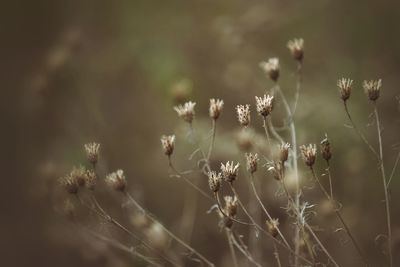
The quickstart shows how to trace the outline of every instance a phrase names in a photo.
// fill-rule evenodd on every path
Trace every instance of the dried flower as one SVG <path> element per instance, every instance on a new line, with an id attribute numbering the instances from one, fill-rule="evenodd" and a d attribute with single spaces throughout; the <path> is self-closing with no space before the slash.
<path id="1" fill-rule="evenodd" d="M 85 181 L 86 187 L 90 190 L 94 190 L 97 183 L 97 177 L 96 173 L 92 170 L 87 170 L 85 174 Z"/>
<path id="2" fill-rule="evenodd" d="M 238 162 L 235 166 L 233 162 L 234 161 L 230 162 L 228 161 L 225 165 L 221 163 L 221 167 L 222 175 L 225 181 L 232 183 L 236 178 L 238 174 L 239 163 Z"/>
<path id="3" fill-rule="evenodd" d="M 303 60 L 304 54 L 304 40 L 300 38 L 298 39 L 294 39 L 289 41 L 287 45 L 294 59 L 300 62 Z"/>
<path id="4" fill-rule="evenodd" d="M 280 156 L 280 161 L 282 162 L 286 162 L 288 159 L 289 151 L 290 147 L 291 147 L 289 143 L 284 143 L 279 146 Z"/>
<path id="5" fill-rule="evenodd" d="M 194 106 L 195 108 L 196 103 L 190 101 L 185 103 L 184 104 L 184 105 L 175 106 L 174 109 L 178 114 L 178 116 L 182 118 L 185 121 L 189 123 L 192 123 L 193 120 L 195 115 Z"/>
<path id="6" fill-rule="evenodd" d="M 115 190 L 117 191 L 121 191 L 121 192 L 125 190 L 127 185 L 126 177 L 125 176 L 123 170 L 118 170 L 114 172 L 109 174 L 106 176 L 106 180 L 107 184 Z"/>
<path id="7" fill-rule="evenodd" d="M 378 80 L 370 80 L 368 81 L 364 80 L 363 85 L 363 87 L 367 95 L 371 101 L 375 101 L 379 98 L 380 94 L 380 89 L 382 85 L 382 80 L 380 79 Z"/>
<path id="8" fill-rule="evenodd" d="M 245 154 L 246 160 L 246 166 L 248 171 L 253 174 L 253 173 L 257 171 L 258 162 L 259 160 L 258 155 L 257 153 L 253 154 L 251 153 L 247 153 Z"/>
<path id="9" fill-rule="evenodd" d="M 64 177 L 61 178 L 60 181 L 61 186 L 64 187 L 64 188 L 68 193 L 73 194 L 77 194 L 78 192 L 79 186 L 75 178 L 69 174 Z"/>
<path id="10" fill-rule="evenodd" d="M 250 122 L 250 105 L 246 104 L 248 105 L 239 105 L 236 107 L 239 123 L 243 126 L 248 126 Z"/>
<path id="11" fill-rule="evenodd" d="M 273 219 L 271 220 L 267 220 L 266 222 L 267 230 L 273 237 L 277 237 L 279 233 L 278 228 L 279 224 L 279 220 L 277 219 Z"/>
<path id="12" fill-rule="evenodd" d="M 310 167 L 314 165 L 316 157 L 317 150 L 316 149 L 316 145 L 314 144 L 309 144 L 308 146 L 302 145 L 300 148 L 303 159 L 306 165 Z"/>
<path id="13" fill-rule="evenodd" d="M 164 135 L 161 137 L 161 141 L 162 147 L 164 151 L 165 155 L 169 156 L 173 153 L 174 149 L 175 139 L 175 135 L 172 135 L 168 136 Z"/>
<path id="14" fill-rule="evenodd" d="M 263 97 L 259 97 L 255 96 L 256 102 L 256 107 L 257 111 L 261 116 L 266 117 L 271 113 L 273 109 L 274 97 L 275 96 L 265 95 Z"/>
<path id="15" fill-rule="evenodd" d="M 282 176 L 283 168 L 283 162 L 281 161 L 277 161 L 279 162 L 275 162 L 269 163 L 268 171 L 271 172 L 275 180 L 281 180 Z"/>
<path id="16" fill-rule="evenodd" d="M 212 171 L 208 173 L 208 181 L 210 189 L 215 193 L 218 192 L 221 186 L 221 184 L 222 178 L 221 173 L 217 173 L 214 171 Z"/>
<path id="17" fill-rule="evenodd" d="M 328 139 L 327 134 L 326 136 L 320 143 L 322 157 L 327 161 L 329 161 L 330 160 L 332 156 L 332 152 L 329 140 Z"/>
<path id="18" fill-rule="evenodd" d="M 224 104 L 223 100 L 217 99 L 210 99 L 209 116 L 214 120 L 218 119 L 222 111 Z"/>
<path id="19" fill-rule="evenodd" d="M 278 58 L 271 58 L 266 62 L 264 61 L 259 64 L 260 67 L 265 71 L 268 76 L 269 74 L 270 79 L 276 82 L 278 80 L 279 76 L 280 67 L 279 60 Z"/>
<path id="20" fill-rule="evenodd" d="M 341 97 L 342 100 L 345 101 L 350 98 L 351 93 L 353 80 L 346 78 L 342 78 L 337 81 L 337 85 L 339 88 L 339 90 Z"/>
<path id="21" fill-rule="evenodd" d="M 100 144 L 92 142 L 93 143 L 88 143 L 84 145 L 84 146 L 86 153 L 88 161 L 92 164 L 96 164 L 98 160 Z"/>
<path id="22" fill-rule="evenodd" d="M 230 196 L 226 196 L 224 197 L 225 203 L 225 211 L 229 217 L 235 217 L 237 210 L 238 200 L 236 196 L 232 197 Z"/>
<path id="23" fill-rule="evenodd" d="M 81 166 L 78 168 L 74 167 L 71 172 L 70 175 L 76 182 L 79 186 L 84 186 L 86 181 L 86 171 L 85 167 Z"/>

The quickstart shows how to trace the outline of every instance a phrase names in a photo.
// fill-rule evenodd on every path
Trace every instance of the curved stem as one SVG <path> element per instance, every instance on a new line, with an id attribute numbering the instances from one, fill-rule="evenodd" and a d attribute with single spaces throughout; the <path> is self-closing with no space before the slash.
<path id="1" fill-rule="evenodd" d="M 276 130 L 272 123 L 272 119 L 270 117 L 267 122 L 268 124 L 268 128 L 269 128 L 271 132 L 275 139 L 276 138 L 281 144 L 285 143 L 283 139 Z"/>
<path id="2" fill-rule="evenodd" d="M 257 263 L 254 259 L 246 247 L 246 246 L 239 244 L 239 242 L 237 241 L 235 236 L 234 236 L 232 231 L 230 231 L 230 236 L 233 243 L 244 256 L 252 263 L 256 266 L 258 267 L 262 267 L 261 266 L 258 262 Z"/>
<path id="3" fill-rule="evenodd" d="M 386 179 L 385 170 L 383 160 L 383 148 L 382 139 L 381 128 L 378 111 L 377 106 L 375 101 L 374 104 L 374 111 L 375 115 L 378 134 L 379 146 L 380 164 L 380 168 L 382 176 L 382 180 L 384 189 L 386 209 L 386 216 L 388 232 L 388 247 L 390 266 L 393 266 L 392 245 L 392 237 L 391 222 L 390 205 Z"/>
<path id="4" fill-rule="evenodd" d="M 161 223 L 147 212 L 146 211 L 128 192 L 124 192 L 126 197 L 140 210 L 143 211 L 147 218 L 154 223 L 157 223 L 169 236 L 191 252 L 204 262 L 209 266 L 215 266 L 215 265 L 200 253 L 195 249 L 182 240 L 174 234 L 169 230 Z"/>

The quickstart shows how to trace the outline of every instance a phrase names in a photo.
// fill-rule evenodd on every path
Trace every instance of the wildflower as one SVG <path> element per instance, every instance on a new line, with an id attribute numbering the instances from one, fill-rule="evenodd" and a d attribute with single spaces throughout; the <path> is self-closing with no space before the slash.
<path id="1" fill-rule="evenodd" d="M 210 99 L 209 116 L 214 120 L 218 119 L 222 111 L 224 104 L 223 100 L 217 99 Z"/>
<path id="2" fill-rule="evenodd" d="M 307 146 L 304 145 L 300 146 L 301 153 L 304 161 L 307 166 L 311 167 L 314 165 L 316 157 L 316 152 L 317 152 L 315 144 L 310 144 Z"/>
<path id="3" fill-rule="evenodd" d="M 221 167 L 222 175 L 225 181 L 232 183 L 236 178 L 238 174 L 239 163 L 237 163 L 234 167 L 233 161 L 231 162 L 228 161 L 225 165 L 221 163 Z"/>
<path id="4" fill-rule="evenodd" d="M 320 143 L 322 157 L 327 161 L 329 161 L 330 160 L 332 156 L 332 152 L 329 140 L 328 141 L 327 135 Z"/>
<path id="5" fill-rule="evenodd" d="M 64 187 L 64 188 L 68 193 L 73 194 L 77 194 L 78 192 L 79 186 L 77 182 L 74 177 L 69 174 L 64 177 L 61 178 L 60 181 L 61 186 Z"/>
<path id="6" fill-rule="evenodd" d="M 86 153 L 88 161 L 92 164 L 96 164 L 98 160 L 100 144 L 92 142 L 92 143 L 85 144 L 84 146 Z"/>
<path id="7" fill-rule="evenodd" d="M 85 167 L 81 166 L 78 168 L 74 167 L 71 172 L 70 175 L 76 182 L 79 186 L 84 186 L 86 181 L 86 171 Z"/>
<path id="8" fill-rule="evenodd" d="M 256 107 L 257 111 L 261 116 L 266 117 L 272 112 L 273 108 L 274 96 L 266 95 L 262 96 L 264 97 L 255 97 L 256 101 Z"/>
<path id="9" fill-rule="evenodd" d="M 380 89 L 382 85 L 382 83 L 381 79 L 377 80 L 370 80 L 368 81 L 364 80 L 363 85 L 363 87 L 367 95 L 371 101 L 375 101 L 379 98 L 380 94 Z"/>
<path id="10" fill-rule="evenodd" d="M 248 126 L 250 122 L 250 105 L 246 104 L 248 105 L 239 105 L 236 107 L 238 118 L 239 123 L 243 126 Z"/>
<path id="11" fill-rule="evenodd" d="M 271 172 L 275 180 L 281 180 L 282 176 L 283 168 L 283 162 L 281 161 L 277 161 L 279 162 L 275 162 L 269 163 L 268 171 Z"/>
<path id="12" fill-rule="evenodd" d="M 123 170 L 118 170 L 114 172 L 107 175 L 106 177 L 106 181 L 109 186 L 114 189 L 114 190 L 123 192 L 126 188 L 127 184 L 126 178 L 124 174 Z"/>
<path id="13" fill-rule="evenodd" d="M 185 121 L 189 123 L 192 123 L 193 120 L 195 115 L 194 106 L 195 108 L 196 103 L 190 101 L 185 103 L 184 104 L 184 105 L 175 106 L 174 109 L 178 114 L 178 116 L 182 118 Z"/>
<path id="14" fill-rule="evenodd" d="M 277 237 L 279 233 L 278 228 L 279 224 L 279 220 L 277 219 L 266 220 L 267 231 L 274 237 Z"/>
<path id="15" fill-rule="evenodd" d="M 161 141 L 162 147 L 164 151 L 165 155 L 169 156 L 173 153 L 174 149 L 175 139 L 175 135 L 172 135 L 168 136 L 164 135 L 161 137 Z"/>
<path id="16" fill-rule="evenodd" d="M 342 78 L 337 81 L 337 85 L 339 88 L 339 90 L 341 97 L 342 100 L 345 101 L 350 98 L 351 93 L 353 80 L 346 78 Z"/>
<path id="17" fill-rule="evenodd" d="M 236 196 L 232 197 L 233 196 L 226 196 L 224 197 L 225 203 L 225 212 L 226 212 L 228 216 L 233 217 L 236 215 L 237 211 L 238 200 Z"/>
<path id="18" fill-rule="evenodd" d="M 280 161 L 282 162 L 286 162 L 288 159 L 289 152 L 290 146 L 290 144 L 288 143 L 284 143 L 279 146 L 280 156 Z"/>
<path id="19" fill-rule="evenodd" d="M 260 62 L 259 66 L 264 70 L 266 74 L 268 74 L 271 80 L 276 82 L 278 80 L 279 76 L 280 68 L 279 59 L 277 58 L 269 58 L 267 62 L 263 61 L 264 62 Z"/>
<path id="20" fill-rule="evenodd" d="M 294 39 L 289 41 L 287 45 L 294 59 L 300 62 L 303 60 L 304 54 L 304 40 L 300 38 L 298 39 Z"/>
<path id="21" fill-rule="evenodd" d="M 222 173 L 217 173 L 214 171 L 212 171 L 208 173 L 208 180 L 210 189 L 215 193 L 219 191 L 221 184 L 222 179 L 221 174 Z"/>
<path id="22" fill-rule="evenodd" d="M 258 162 L 259 160 L 258 155 L 257 153 L 253 154 L 251 153 L 247 153 L 245 154 L 246 160 L 247 170 L 251 173 L 253 173 L 257 171 Z"/>
<path id="23" fill-rule="evenodd" d="M 90 190 L 94 190 L 97 182 L 97 178 L 96 173 L 92 170 L 87 170 L 85 174 L 85 181 L 86 187 Z"/>

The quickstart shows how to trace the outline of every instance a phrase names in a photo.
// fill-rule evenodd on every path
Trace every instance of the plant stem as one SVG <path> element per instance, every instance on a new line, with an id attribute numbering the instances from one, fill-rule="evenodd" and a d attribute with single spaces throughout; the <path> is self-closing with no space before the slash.
<path id="1" fill-rule="evenodd" d="M 216 133 L 216 121 L 214 118 L 212 121 L 212 137 L 208 152 L 207 157 L 207 161 L 209 165 L 209 162 L 212 152 L 214 145 Z"/>
<path id="2" fill-rule="evenodd" d="M 332 180 L 331 176 L 330 165 L 329 160 L 326 160 L 327 167 L 328 177 L 329 181 L 330 195 L 331 199 L 333 199 L 333 191 Z"/>
<path id="3" fill-rule="evenodd" d="M 232 257 L 233 266 L 235 267 L 239 267 L 237 260 L 236 254 L 234 249 L 233 244 L 231 237 L 230 230 L 226 228 L 225 230 L 229 246 L 231 255 Z"/>
<path id="4" fill-rule="evenodd" d="M 383 184 L 385 197 L 386 211 L 386 216 L 388 232 L 388 248 L 390 265 L 391 267 L 393 266 L 392 245 L 392 237 L 391 222 L 390 205 L 385 172 L 384 164 L 383 159 L 383 149 L 382 138 L 380 121 L 376 102 L 374 102 L 374 110 L 376 121 L 379 142 L 380 168 L 382 176 L 382 180 Z"/>
<path id="5" fill-rule="evenodd" d="M 154 223 L 157 223 L 171 238 L 175 240 L 180 244 L 198 257 L 209 266 L 216 266 L 195 249 L 182 240 L 170 231 L 161 223 L 147 212 L 146 211 L 132 196 L 129 192 L 124 192 L 126 197 L 140 210 L 143 211 L 147 218 Z"/>

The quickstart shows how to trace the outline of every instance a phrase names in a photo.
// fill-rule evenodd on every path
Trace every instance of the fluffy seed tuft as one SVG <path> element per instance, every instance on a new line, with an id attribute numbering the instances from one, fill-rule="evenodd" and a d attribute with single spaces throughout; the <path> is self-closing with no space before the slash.
<path id="1" fill-rule="evenodd" d="M 117 191 L 121 191 L 121 192 L 125 191 L 127 184 L 126 178 L 123 171 L 121 169 L 107 175 L 106 177 L 106 181 L 109 186 L 113 189 Z"/>
<path id="2" fill-rule="evenodd" d="M 294 39 L 289 41 L 287 45 L 294 59 L 300 62 L 303 60 L 304 54 L 304 40 L 301 38 L 297 39 Z"/>
<path id="3" fill-rule="evenodd" d="M 210 99 L 209 114 L 209 115 L 213 120 L 217 120 L 219 117 L 222 111 L 224 104 L 223 100 L 217 99 Z"/>
<path id="4" fill-rule="evenodd" d="M 193 120 L 195 115 L 194 106 L 195 108 L 196 103 L 190 101 L 183 104 L 184 105 L 175 106 L 174 109 L 177 113 L 179 117 L 180 117 L 185 121 L 189 123 L 192 123 Z"/>
<path id="5" fill-rule="evenodd" d="M 173 151 L 174 151 L 175 139 L 175 135 L 172 135 L 168 136 L 164 135 L 161 137 L 161 141 L 162 147 L 164 151 L 165 155 L 169 156 L 172 155 Z"/>
<path id="6" fill-rule="evenodd" d="M 271 58 L 266 62 L 264 61 L 259 63 L 259 65 L 269 77 L 272 81 L 276 82 L 278 80 L 279 76 L 280 68 L 279 59 L 277 58 Z"/>

